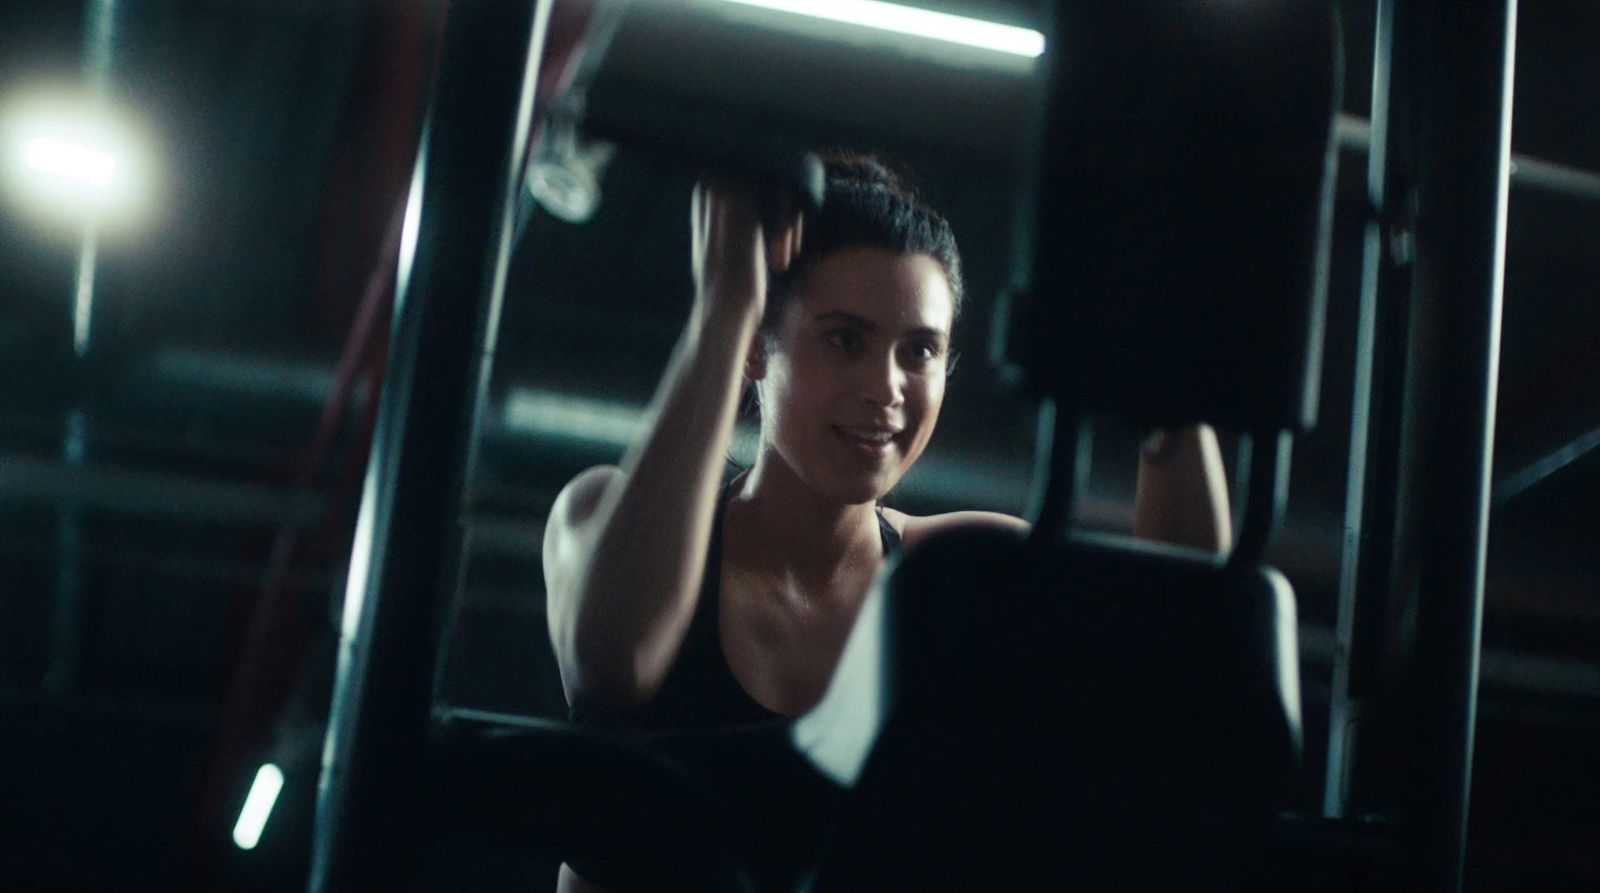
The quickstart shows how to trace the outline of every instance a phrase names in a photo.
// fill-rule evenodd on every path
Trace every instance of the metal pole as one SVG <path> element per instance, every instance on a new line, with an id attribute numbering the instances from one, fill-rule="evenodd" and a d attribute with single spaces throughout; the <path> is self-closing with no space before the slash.
<path id="1" fill-rule="evenodd" d="M 1459 891 L 1465 853 L 1479 661 L 1506 231 L 1516 0 L 1475 3 L 1468 12 L 1455 0 L 1397 0 L 1395 47 L 1412 40 L 1416 69 L 1415 108 L 1417 217 L 1402 428 L 1401 503 L 1396 569 L 1415 599 L 1415 658 L 1410 668 L 1406 776 L 1401 823 L 1407 890 Z"/>
<path id="2" fill-rule="evenodd" d="M 460 524 L 473 418 L 482 367 L 488 363 L 511 244 L 510 235 L 544 34 L 553 0 L 514 4 L 490 0 L 452 0 L 414 188 L 422 191 L 413 255 L 399 261 L 408 273 L 397 286 L 397 317 L 354 544 L 344 608 L 335 692 L 321 776 L 309 890 L 320 892 L 408 889 L 415 876 L 407 872 L 428 831 L 432 685 L 443 614 L 463 556 Z"/>
<path id="3" fill-rule="evenodd" d="M 1515 188 L 1530 190 L 1583 202 L 1600 202 L 1600 172 L 1514 153 L 1511 158 L 1510 184 Z M 1350 113 L 1340 113 L 1337 118 L 1337 140 L 1342 151 L 1366 152 L 1376 125 Z"/>
<path id="4" fill-rule="evenodd" d="M 83 572 L 85 529 L 83 510 L 77 505 L 62 505 L 57 521 L 55 628 L 50 663 L 43 681 L 47 691 L 66 695 L 78 686 L 82 665 L 83 632 L 87 609 Z M 70 467 L 80 466 L 86 461 L 91 441 L 91 419 L 85 408 L 87 384 L 93 370 L 88 366 L 98 253 L 99 223 L 94 210 L 83 219 L 73 291 L 72 310 L 74 381 L 73 403 L 66 415 L 62 444 L 63 461 Z M 116 0 L 89 0 L 86 4 L 82 72 L 86 92 L 94 109 L 102 110 L 107 102 L 116 14 Z"/>
<path id="5" fill-rule="evenodd" d="M 1395 0 L 1379 0 L 1376 12 L 1372 106 L 1367 178 L 1368 212 L 1356 336 L 1344 530 L 1324 805 L 1324 814 L 1331 818 L 1352 818 L 1386 811 L 1384 768 L 1376 743 L 1383 731 L 1376 705 L 1386 693 L 1383 681 L 1389 638 L 1395 527 L 1398 511 L 1398 475 L 1400 412 L 1405 366 L 1405 323 L 1415 211 L 1407 126 L 1411 68 L 1403 59 L 1397 66 L 1394 53 Z"/>

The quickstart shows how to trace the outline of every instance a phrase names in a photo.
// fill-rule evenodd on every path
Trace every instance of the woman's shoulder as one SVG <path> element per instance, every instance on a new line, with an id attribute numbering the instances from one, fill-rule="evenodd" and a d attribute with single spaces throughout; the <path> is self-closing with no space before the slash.
<path id="1" fill-rule="evenodd" d="M 944 532 L 961 529 L 990 529 L 1023 532 L 1029 531 L 1030 523 L 1020 518 L 1002 513 L 987 511 L 958 511 L 926 516 L 913 516 L 894 509 L 884 508 L 882 512 L 885 518 L 900 536 L 905 548 L 913 548 L 924 539 Z"/>

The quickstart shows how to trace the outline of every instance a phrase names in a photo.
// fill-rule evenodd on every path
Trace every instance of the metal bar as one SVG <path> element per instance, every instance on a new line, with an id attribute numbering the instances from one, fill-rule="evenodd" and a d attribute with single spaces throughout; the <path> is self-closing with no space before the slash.
<path id="1" fill-rule="evenodd" d="M 84 543 L 86 532 L 81 504 L 73 501 L 60 501 L 57 518 L 55 620 L 49 665 L 44 678 L 45 688 L 53 694 L 65 695 L 77 687 L 82 663 L 83 635 L 87 612 L 87 603 L 84 581 L 85 554 Z M 80 408 L 73 408 L 67 414 L 63 448 L 63 465 L 70 473 L 81 468 L 85 461 L 88 442 L 88 417 Z"/>
<path id="2" fill-rule="evenodd" d="M 1513 185 L 1587 201 L 1600 202 L 1600 174 L 1574 167 L 1530 157 L 1517 155 L 1512 157 L 1510 177 Z"/>
<path id="3" fill-rule="evenodd" d="M 358 523 L 344 608 L 336 682 L 320 786 L 309 888 L 316 893 L 408 888 L 414 880 L 407 856 L 419 851 L 429 818 L 430 721 L 442 610 L 457 579 L 464 542 L 460 522 L 482 377 L 488 363 L 509 254 L 511 227 L 541 48 L 553 0 L 516 4 L 487 0 L 452 0 L 449 7 L 414 189 L 421 188 L 420 213 L 411 257 L 403 247 L 396 322 Z"/>
<path id="4" fill-rule="evenodd" d="M 1034 497 L 1027 513 L 1032 522 L 1030 540 L 1042 544 L 1055 540 L 1070 525 L 1077 513 L 1075 509 L 1088 481 L 1088 466 L 1092 456 L 1093 430 L 1090 418 L 1075 413 L 1061 414 L 1054 399 L 1047 398 L 1040 401 L 1034 463 Z"/>
<path id="5" fill-rule="evenodd" d="M 513 252 L 520 236 L 518 222 L 534 126 L 534 115 L 538 100 L 538 81 L 555 0 L 540 0 L 535 4 L 531 40 L 524 63 L 520 93 L 516 106 L 509 160 L 496 209 L 497 220 L 491 234 L 487 290 L 484 295 L 467 403 L 466 438 L 461 450 L 462 469 L 449 538 L 455 561 L 435 602 L 445 621 L 434 637 L 431 664 L 433 671 L 430 703 L 436 710 L 444 689 L 451 640 L 441 631 L 454 628 L 466 585 L 472 531 L 470 499 L 487 431 L 493 430 L 498 420 L 492 411 L 491 383 L 501 315 Z"/>
<path id="6" fill-rule="evenodd" d="M 1371 146 L 1374 130 L 1382 130 L 1382 114 L 1380 110 L 1375 117 L 1379 119 L 1371 122 L 1353 114 L 1341 112 L 1336 115 L 1335 126 L 1335 139 L 1339 150 L 1360 153 L 1366 153 Z M 1374 56 L 1375 74 L 1380 66 L 1387 65 L 1382 56 Z M 1384 27 L 1381 23 L 1383 18 L 1381 10 L 1375 32 L 1381 33 Z M 1374 86 L 1374 94 L 1381 88 L 1375 79 Z M 1375 96 L 1374 109 L 1380 109 Z"/>
<path id="7" fill-rule="evenodd" d="M 1510 181 L 1512 186 L 1600 203 L 1600 172 L 1514 153 L 1511 157 Z M 1336 134 L 1340 150 L 1360 153 L 1368 151 L 1376 125 L 1356 115 L 1341 112 L 1337 119 Z"/>
<path id="8" fill-rule="evenodd" d="M 1415 105 L 1407 123 L 1416 136 L 1417 212 L 1402 439 L 1402 499 L 1396 567 L 1415 605 L 1415 647 L 1408 688 L 1406 786 L 1400 825 L 1405 862 L 1404 890 L 1458 891 L 1462 884 L 1480 660 L 1484 576 L 1505 257 L 1516 0 L 1475 4 L 1471 15 L 1463 15 L 1453 0 L 1397 0 L 1394 45 L 1416 55 Z"/>
<path id="9" fill-rule="evenodd" d="M 82 570 L 85 533 L 82 514 L 76 505 L 62 502 L 57 524 L 55 625 L 50 665 L 44 680 L 47 690 L 61 695 L 76 686 L 80 669 L 84 621 L 87 609 Z M 99 222 L 92 211 L 81 220 L 81 237 L 72 298 L 73 348 L 79 385 L 74 394 L 74 405 L 68 412 L 62 449 L 65 462 L 72 466 L 84 463 L 89 441 L 89 420 L 82 408 L 85 357 L 89 351 L 97 265 Z M 88 0 L 81 69 L 88 94 L 95 103 L 104 104 L 111 67 L 115 6 L 112 0 Z"/>
<path id="10" fill-rule="evenodd" d="M 1596 427 L 1506 477 L 1494 486 L 1493 501 L 1496 506 L 1512 499 L 1544 481 L 1589 453 L 1600 450 L 1600 427 Z"/>
<path id="11" fill-rule="evenodd" d="M 1370 214 L 1366 227 L 1354 358 L 1351 423 L 1338 598 L 1337 629 L 1323 814 L 1334 819 L 1387 810 L 1383 756 L 1363 746 L 1381 733 L 1369 724 L 1374 703 L 1386 693 L 1382 681 L 1388 650 L 1395 526 L 1398 510 L 1399 417 L 1404 379 L 1405 337 L 1403 312 L 1409 288 L 1407 252 L 1413 226 L 1414 196 L 1410 194 L 1407 134 L 1403 125 L 1409 88 L 1407 66 L 1397 66 L 1393 51 L 1394 0 L 1379 0 L 1375 16 L 1372 124 L 1342 114 L 1337 129 L 1342 147 L 1359 127 L 1360 148 L 1368 149 L 1367 196 Z"/>
<path id="12" fill-rule="evenodd" d="M 96 510 L 139 517 L 235 523 L 308 526 L 319 520 L 324 504 L 316 496 L 189 475 L 129 469 L 101 463 L 83 464 L 0 454 L 0 500 Z"/>
<path id="13" fill-rule="evenodd" d="M 1243 567 L 1260 561 L 1276 532 L 1287 504 L 1293 432 L 1285 431 L 1246 433 L 1240 440 L 1238 463 L 1243 492 L 1235 526 L 1239 533 L 1227 560 L 1230 566 Z"/>

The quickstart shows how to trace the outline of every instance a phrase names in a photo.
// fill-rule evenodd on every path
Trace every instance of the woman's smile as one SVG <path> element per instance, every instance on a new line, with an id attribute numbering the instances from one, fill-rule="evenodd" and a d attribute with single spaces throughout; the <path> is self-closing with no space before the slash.
<path id="1" fill-rule="evenodd" d="M 868 426 L 833 426 L 833 430 L 854 454 L 868 458 L 877 459 L 887 458 L 896 443 L 901 430 L 892 428 Z"/>

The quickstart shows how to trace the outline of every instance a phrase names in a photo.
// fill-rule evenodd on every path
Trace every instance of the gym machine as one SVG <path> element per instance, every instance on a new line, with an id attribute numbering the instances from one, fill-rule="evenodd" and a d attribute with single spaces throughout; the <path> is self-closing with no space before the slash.
<path id="1" fill-rule="evenodd" d="M 1459 890 L 1475 692 L 1505 216 L 1513 1 L 1464 22 L 1436 0 L 1381 3 L 1369 184 L 1372 201 L 1358 377 L 1358 418 L 1349 528 L 1327 817 L 1279 814 L 1298 765 L 1300 731 L 1292 591 L 1260 558 L 1281 508 L 1290 442 L 1315 420 L 1339 77 L 1336 24 L 1325 4 L 1281 1 L 1242 17 L 1222 4 L 1081 4 L 1056 8 L 1018 229 L 1017 287 L 1007 294 L 999 355 L 1047 409 L 1034 531 L 1029 537 L 955 536 L 908 555 L 866 607 L 824 704 L 793 724 L 636 736 L 453 714 L 436 706 L 435 671 L 466 554 L 462 515 L 518 211 L 552 0 L 522 5 L 456 0 L 450 10 L 422 154 L 420 229 L 400 303 L 353 555 L 317 818 L 313 891 L 405 887 L 407 854 L 441 827 L 478 827 L 615 872 L 614 879 L 690 889 L 865 889 L 962 880 L 1316 887 L 1313 872 L 1420 889 Z M 1241 546 L 1225 561 L 1068 531 L 1079 420 L 1097 412 L 1152 426 L 1204 419 L 1248 434 L 1252 455 Z M 1385 711 L 1369 710 L 1386 606 L 1409 596 L 1417 607 L 1408 686 Z M 760 174 L 807 200 L 812 167 L 797 148 L 762 147 Z M 590 99 L 584 123 L 633 145 L 673 139 Z M 1401 781 L 1369 743 L 1384 717 L 1415 716 Z M 1397 825 L 1357 820 L 1359 802 L 1401 788 Z M 1170 368 L 1201 369 L 1178 390 L 1153 385 Z M 703 146 L 673 144 L 687 163 L 719 164 Z M 1069 339 L 1073 350 L 1044 351 L 1031 334 Z M 1005 567 L 1006 585 L 979 587 Z M 1151 111 L 1129 116 L 1130 94 Z"/>

